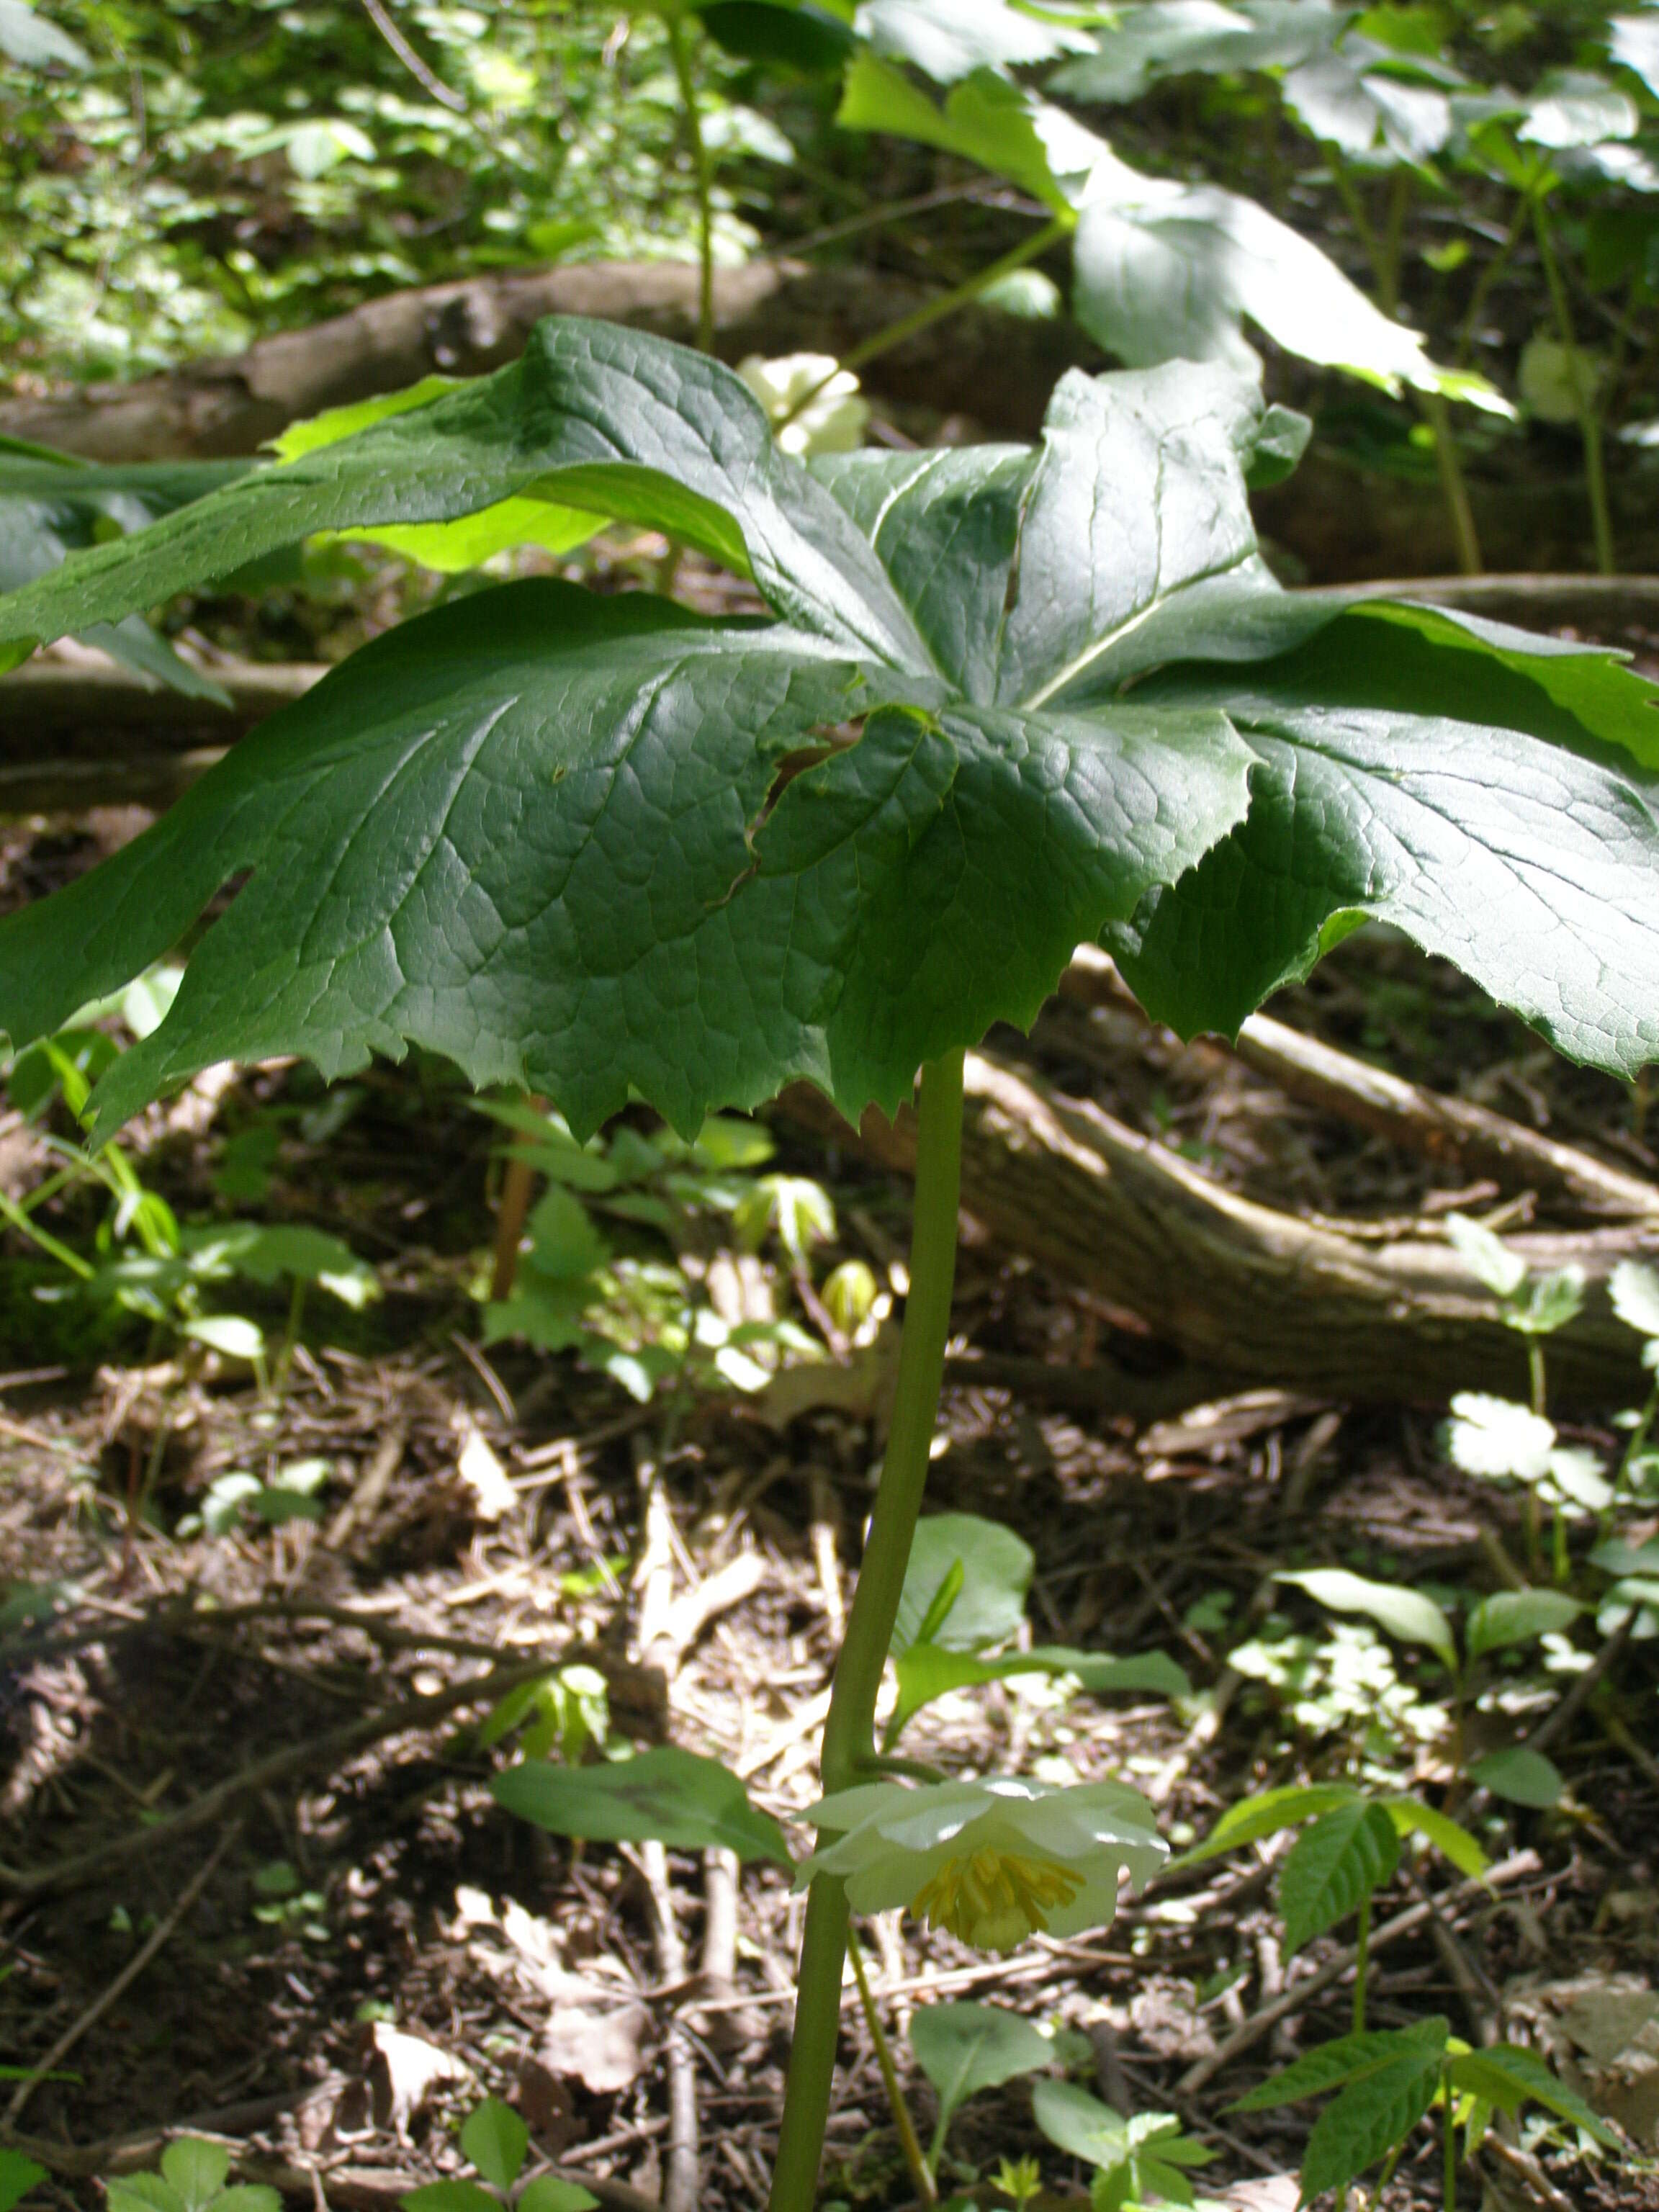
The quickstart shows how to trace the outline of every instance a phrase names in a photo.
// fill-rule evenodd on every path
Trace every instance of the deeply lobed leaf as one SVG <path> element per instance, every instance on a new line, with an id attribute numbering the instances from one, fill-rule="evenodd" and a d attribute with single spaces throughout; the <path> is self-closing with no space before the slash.
<path id="1" fill-rule="evenodd" d="M 921 1060 L 1036 1012 L 1077 942 L 1110 936 L 1152 1012 L 1184 1029 L 1231 1026 L 1364 914 L 1378 914 L 1455 957 L 1581 1057 L 1627 1070 L 1659 1045 L 1659 902 L 1651 690 L 1602 654 L 1564 651 L 1488 625 L 1279 589 L 1257 554 L 1244 489 L 1257 453 L 1285 451 L 1285 426 L 1249 383 L 1217 364 L 1062 381 L 1041 446 L 794 463 L 773 447 L 762 410 L 729 371 L 661 340 L 574 319 L 543 325 L 523 362 L 258 471 L 0 600 L 0 635 L 35 635 L 118 615 L 306 531 L 453 521 L 523 498 L 650 521 L 750 572 L 778 619 L 709 622 L 663 604 L 536 581 L 479 592 L 380 640 L 244 743 L 152 830 L 89 878 L 0 927 L 0 1025 L 21 1045 L 172 947 L 228 882 L 247 880 L 198 949 L 168 1018 L 113 1069 L 94 1101 L 104 1127 L 212 1060 L 303 1052 L 331 1076 L 414 1042 L 451 1056 L 475 1082 L 517 1081 L 550 1094 L 579 1135 L 638 1093 L 690 1133 L 713 1106 L 754 1103 L 793 1077 L 817 1082 L 848 1113 L 901 1102 Z"/>

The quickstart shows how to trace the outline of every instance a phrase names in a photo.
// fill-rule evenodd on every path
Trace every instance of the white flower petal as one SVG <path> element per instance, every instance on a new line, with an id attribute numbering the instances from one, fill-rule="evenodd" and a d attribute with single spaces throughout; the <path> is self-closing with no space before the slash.
<path id="1" fill-rule="evenodd" d="M 826 1796 L 805 1808 L 799 1817 L 803 1822 L 821 1827 L 847 1831 L 868 1820 L 878 1816 L 890 1804 L 916 1794 L 904 1785 L 886 1781 L 856 1786 Z"/>
<path id="2" fill-rule="evenodd" d="M 1061 1940 L 1091 1929 L 1109 1927 L 1115 1915 L 1118 1893 L 1117 1869 L 1090 1870 L 1079 1893 L 1068 1905 L 1055 1907 L 1048 1912 L 1048 1933 Z"/>
<path id="3" fill-rule="evenodd" d="M 1064 1936 L 1111 1923 L 1125 1874 L 1139 1889 L 1169 1856 L 1145 1798 L 1125 1784 L 1101 1783 L 1064 1788 L 1017 1776 L 921 1785 L 880 1782 L 830 1795 L 805 1815 L 836 1834 L 799 1867 L 797 1887 L 821 1872 L 842 1877 L 852 1908 L 865 1914 L 911 1904 L 942 1874 L 947 1881 L 926 1907 L 932 1921 L 999 1950 L 1018 1939 L 1013 1923 L 1042 1924 Z M 964 1862 L 981 1853 L 1003 1869 L 983 1868 L 992 1890 L 958 1887 Z M 1068 1905 L 1041 1905 L 1054 1879 L 1043 1868 L 1061 1869 L 1079 1885 Z M 986 1901 L 1011 1880 L 1014 1885 L 1001 1920 Z"/>

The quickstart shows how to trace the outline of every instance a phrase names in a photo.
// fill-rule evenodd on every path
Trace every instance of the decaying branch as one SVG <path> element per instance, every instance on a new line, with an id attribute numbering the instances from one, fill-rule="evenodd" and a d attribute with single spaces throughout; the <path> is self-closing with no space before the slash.
<path id="1" fill-rule="evenodd" d="M 139 381 L 89 386 L 66 396 L 0 401 L 0 432 L 106 462 L 252 454 L 297 418 L 404 387 L 434 372 L 462 377 L 489 372 L 519 356 L 536 321 L 550 313 L 600 317 L 690 343 L 696 331 L 698 272 L 692 264 L 664 261 L 645 264 L 599 263 L 499 273 L 391 293 L 316 326 L 264 337 L 238 356 L 210 360 Z M 1068 366 L 1102 359 L 1074 326 L 975 307 L 884 353 L 871 364 L 865 381 L 888 398 L 964 411 L 1002 430 L 1035 433 L 1054 384 Z M 937 290 L 886 272 L 762 260 L 714 272 L 716 349 L 726 361 L 807 350 L 842 355 L 938 295 Z"/>
<path id="2" fill-rule="evenodd" d="M 1528 1373 L 1521 1340 L 1504 1326 L 1497 1303 L 1446 1242 L 1428 1236 L 1376 1242 L 1294 1218 L 1226 1190 L 1170 1149 L 1136 1133 L 1088 1102 L 1060 1097 L 1033 1075 L 978 1054 L 968 1060 L 962 1204 L 994 1237 L 1141 1318 L 1152 1333 L 1206 1371 L 1358 1401 L 1436 1401 L 1469 1388 L 1524 1396 Z M 1600 1284 L 1621 1256 L 1659 1249 L 1659 1222 L 1648 1221 L 1566 1236 L 1518 1235 L 1514 1247 L 1537 1267 L 1583 1266 L 1593 1285 L 1583 1313 L 1549 1343 L 1552 1402 L 1607 1406 L 1643 1389 L 1637 1339 L 1613 1316 Z M 781 1102 L 789 1117 L 905 1173 L 914 1170 L 915 1127 L 907 1112 L 895 1124 L 870 1113 L 856 1137 L 816 1091 L 796 1085 Z"/>
<path id="3" fill-rule="evenodd" d="M 1291 1096 L 1413 1152 L 1491 1177 L 1505 1191 L 1533 1190 L 1547 1203 L 1594 1219 L 1659 1222 L 1659 1188 L 1482 1106 L 1403 1080 L 1263 1015 L 1245 1021 L 1235 1047 L 1239 1058 Z M 1085 1004 L 1141 1011 L 1109 957 L 1093 947 L 1079 947 L 1060 984 L 1061 995 Z"/>
<path id="4" fill-rule="evenodd" d="M 211 671 L 232 702 L 228 708 L 208 697 L 188 696 L 148 683 L 98 652 L 68 647 L 37 658 L 0 681 L 0 815 L 79 811 L 95 806 L 140 804 L 160 811 L 171 805 L 237 738 L 283 706 L 303 695 L 325 671 L 319 665 L 233 662 Z"/>

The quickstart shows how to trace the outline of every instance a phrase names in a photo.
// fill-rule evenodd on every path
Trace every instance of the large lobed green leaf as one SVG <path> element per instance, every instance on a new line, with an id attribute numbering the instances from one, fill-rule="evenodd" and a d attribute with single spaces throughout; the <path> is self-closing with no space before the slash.
<path id="1" fill-rule="evenodd" d="M 524 362 L 251 475 L 0 600 L 0 635 L 35 637 L 118 617 L 309 531 L 451 523 L 523 498 L 652 522 L 751 574 L 779 618 L 709 622 L 665 603 L 536 580 L 478 592 L 380 639 L 244 742 L 155 828 L 85 880 L 0 926 L 0 1026 L 21 1046 L 184 939 L 223 885 L 247 878 L 197 949 L 168 1018 L 109 1073 L 94 1101 L 104 1128 L 212 1060 L 302 1052 L 331 1076 L 414 1042 L 450 1055 L 475 1082 L 515 1080 L 550 1094 L 580 1134 L 637 1092 L 689 1131 L 720 1104 L 750 1105 L 798 1076 L 817 1083 L 848 1112 L 898 1103 L 926 1057 L 1035 1013 L 1078 941 L 1110 936 L 1152 1013 L 1186 1029 L 1230 1027 L 1362 914 L 1376 914 L 1455 957 L 1578 1056 L 1628 1071 L 1659 1047 L 1659 892 L 1651 690 L 1612 659 L 1431 613 L 1281 592 L 1258 556 L 1245 492 L 1258 452 L 1286 450 L 1285 422 L 1220 363 L 1064 380 L 1037 447 L 842 456 L 806 467 L 780 454 L 740 380 L 712 362 L 651 337 L 570 319 L 544 325 Z"/>

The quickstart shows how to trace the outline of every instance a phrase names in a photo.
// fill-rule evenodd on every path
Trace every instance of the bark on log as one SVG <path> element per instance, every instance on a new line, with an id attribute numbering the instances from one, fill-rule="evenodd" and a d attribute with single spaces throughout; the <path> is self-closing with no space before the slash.
<path id="1" fill-rule="evenodd" d="M 689 264 L 595 264 L 491 276 L 387 295 L 313 328 L 264 337 L 239 356 L 210 360 L 137 382 L 89 386 L 64 396 L 0 401 L 0 432 L 106 462 L 250 454 L 297 418 L 403 387 L 429 374 L 481 374 L 518 357 L 535 322 L 550 313 L 609 319 L 690 342 L 696 337 L 697 271 Z M 1070 365 L 1103 366 L 1103 357 L 1066 322 L 1020 319 L 989 307 L 969 308 L 871 362 L 866 387 L 891 399 L 968 414 L 996 429 L 1035 434 L 1054 384 Z M 716 349 L 725 360 L 805 350 L 842 355 L 938 295 L 897 276 L 844 269 L 813 270 L 794 261 L 759 261 L 715 274 Z"/>
<path id="2" fill-rule="evenodd" d="M 1443 1401 L 1456 1390 L 1476 1389 L 1524 1398 L 1528 1375 L 1522 1340 L 1504 1326 L 1497 1304 L 1444 1241 L 1370 1243 L 1299 1220 L 1228 1192 L 1179 1157 L 1086 1103 L 1058 1097 L 1030 1075 L 975 1054 L 967 1064 L 962 1205 L 995 1237 L 1128 1310 L 1199 1367 L 1233 1377 L 1238 1388 L 1265 1382 L 1352 1401 Z M 1511 1244 L 1537 1267 L 1580 1263 L 1593 1279 L 1584 1311 L 1547 1347 L 1553 1406 L 1608 1409 L 1645 1393 L 1636 1337 L 1613 1316 L 1600 1284 L 1620 1257 L 1659 1250 L 1659 1226 L 1649 1224 L 1571 1236 L 1515 1236 Z M 906 1113 L 893 1125 L 872 1113 L 854 1134 L 816 1091 L 796 1085 L 781 1103 L 791 1119 L 893 1170 L 914 1171 L 914 1125 Z"/>
<path id="3" fill-rule="evenodd" d="M 1573 1216 L 1602 1220 L 1659 1223 L 1659 1188 L 1489 1109 L 1401 1079 L 1263 1015 L 1245 1021 L 1235 1047 L 1238 1057 L 1291 1096 L 1422 1156 L 1455 1161 L 1470 1171 L 1489 1176 L 1505 1191 L 1532 1190 L 1547 1204 Z M 1080 1003 L 1126 1008 L 1146 1018 L 1109 957 L 1093 947 L 1079 947 L 1060 984 L 1061 994 Z"/>
<path id="4" fill-rule="evenodd" d="M 222 755 L 226 746 L 279 708 L 301 696 L 325 671 L 315 664 L 234 664 L 211 671 L 232 701 L 230 708 L 149 684 L 98 652 L 73 648 L 35 659 L 0 682 L 0 816 L 42 812 L 73 812 L 94 806 L 138 804 L 162 811 Z"/>

